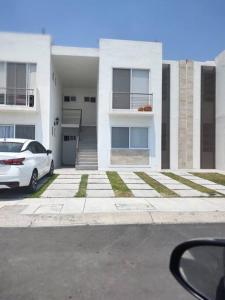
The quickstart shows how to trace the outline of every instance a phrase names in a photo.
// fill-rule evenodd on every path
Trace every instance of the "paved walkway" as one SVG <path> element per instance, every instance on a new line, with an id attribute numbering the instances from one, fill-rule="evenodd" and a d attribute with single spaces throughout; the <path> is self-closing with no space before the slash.
<path id="1" fill-rule="evenodd" d="M 148 224 L 152 223 L 156 224 L 171 223 L 225 223 L 225 198 L 132 198 L 40 198 L 34 199 L 34 198 L 12 201 L 0 201 L 0 227 L 12 227 L 59 226 L 88 225 L 117 224 Z"/>
<path id="2" fill-rule="evenodd" d="M 212 189 L 219 193 L 225 194 L 225 186 L 223 185 L 218 184 L 208 180 L 200 178 L 201 177 L 194 176 L 194 175 L 187 172 L 181 171 L 176 171 L 174 173 L 190 180 L 207 188 Z"/>
<path id="3" fill-rule="evenodd" d="M 86 170 L 77 172 L 73 169 L 66 170 L 59 170 L 60 174 L 42 195 L 41 198 L 24 198 L 18 197 L 14 199 L 0 199 L 0 227 L 9 226 L 56 226 L 109 224 L 176 223 L 197 223 L 201 222 L 206 223 L 225 222 L 225 197 L 210 197 L 174 180 L 165 175 L 158 172 L 146 172 L 154 179 L 177 193 L 181 197 L 173 198 L 164 198 L 147 184 L 133 172 L 118 172 L 123 181 L 131 190 L 135 197 L 119 198 L 115 197 L 114 193 L 106 173 L 97 171 L 90 171 L 88 174 L 87 197 L 83 198 L 76 198 L 74 197 L 78 190 L 82 174 L 87 174 Z M 175 173 L 201 185 L 215 190 L 218 192 L 225 192 L 225 187 L 195 176 L 187 172 L 176 171 Z"/>
<path id="4" fill-rule="evenodd" d="M 154 179 L 156 180 L 168 188 L 172 190 L 177 194 L 182 197 L 205 197 L 209 195 L 200 192 L 191 188 L 190 187 L 179 182 L 173 179 L 172 179 L 165 175 L 158 172 L 154 173 L 149 172 L 145 172 L 149 175 Z"/>
<path id="5" fill-rule="evenodd" d="M 78 190 L 82 174 L 88 174 L 87 198 L 102 198 L 115 197 L 115 195 L 107 175 L 106 172 L 94 171 L 83 172 L 75 171 L 70 171 L 72 174 L 64 174 L 59 170 L 60 174 L 58 177 L 41 196 L 43 198 L 59 198 L 74 197 Z M 117 172 L 135 197 L 140 198 L 144 198 L 146 197 L 151 198 L 162 197 L 159 193 L 149 185 L 144 182 L 140 177 L 133 172 Z M 147 174 L 157 181 L 173 191 L 180 197 L 207 197 L 208 195 L 193 189 L 192 188 L 173 179 L 159 172 L 147 172 L 145 173 Z M 177 174 L 189 179 L 206 187 L 212 188 L 219 192 L 225 193 L 225 186 L 215 184 L 215 183 L 205 180 L 185 172 L 174 172 Z"/>

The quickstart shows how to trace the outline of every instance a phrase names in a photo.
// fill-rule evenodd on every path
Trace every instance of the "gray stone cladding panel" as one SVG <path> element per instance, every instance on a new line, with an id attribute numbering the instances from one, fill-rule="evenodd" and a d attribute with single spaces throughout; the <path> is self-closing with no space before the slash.
<path id="1" fill-rule="evenodd" d="M 111 149 L 111 164 L 114 165 L 149 165 L 149 150 L 142 150 L 124 149 Z"/>

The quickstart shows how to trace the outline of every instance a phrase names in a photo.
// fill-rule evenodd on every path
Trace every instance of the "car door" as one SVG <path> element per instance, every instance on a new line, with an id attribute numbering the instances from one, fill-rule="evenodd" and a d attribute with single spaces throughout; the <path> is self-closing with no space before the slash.
<path id="1" fill-rule="evenodd" d="M 44 175 L 48 173 L 50 169 L 49 155 L 48 157 L 47 152 L 43 145 L 38 142 L 36 142 L 36 146 L 38 150 L 37 149 L 40 158 L 41 160 L 42 175 Z"/>
<path id="2" fill-rule="evenodd" d="M 38 147 L 36 142 L 31 142 L 28 146 L 28 150 L 32 153 L 32 157 L 31 157 L 33 161 L 33 168 L 37 168 L 39 177 L 41 177 L 43 173 L 43 164 L 41 155 L 40 155 Z"/>

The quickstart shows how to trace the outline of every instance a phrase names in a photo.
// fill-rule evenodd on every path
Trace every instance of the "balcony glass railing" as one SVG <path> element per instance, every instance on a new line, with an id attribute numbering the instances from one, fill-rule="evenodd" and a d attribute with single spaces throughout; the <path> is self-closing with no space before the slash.
<path id="1" fill-rule="evenodd" d="M 113 109 L 123 109 L 141 111 L 152 111 L 153 109 L 153 94 L 137 93 L 129 93 L 117 92 L 113 92 L 112 110 Z"/>
<path id="2" fill-rule="evenodd" d="M 34 107 L 35 96 L 34 93 L 34 89 L 14 88 L 0 88 L 0 105 L 14 105 L 19 106 Z"/>

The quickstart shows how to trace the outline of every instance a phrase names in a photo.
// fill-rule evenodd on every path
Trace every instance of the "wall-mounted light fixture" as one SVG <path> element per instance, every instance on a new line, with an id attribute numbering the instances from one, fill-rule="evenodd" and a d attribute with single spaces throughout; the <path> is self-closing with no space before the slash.
<path id="1" fill-rule="evenodd" d="M 54 126 L 57 126 L 59 123 L 59 117 L 56 117 L 54 121 Z"/>

